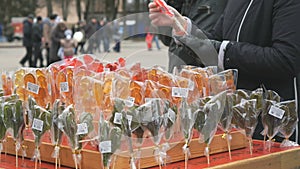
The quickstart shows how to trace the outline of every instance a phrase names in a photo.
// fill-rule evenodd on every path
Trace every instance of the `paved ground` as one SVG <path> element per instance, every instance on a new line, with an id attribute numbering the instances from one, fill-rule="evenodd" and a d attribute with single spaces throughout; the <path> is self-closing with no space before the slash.
<path id="1" fill-rule="evenodd" d="M 95 55 L 100 59 L 109 61 L 113 61 L 119 57 L 123 57 L 127 59 L 127 63 L 132 63 L 141 62 L 143 66 L 148 67 L 155 65 L 159 65 L 162 66 L 167 67 L 168 60 L 167 53 L 167 48 L 161 44 L 162 50 L 157 50 L 155 45 L 153 42 L 153 47 L 154 47 L 152 51 L 148 51 L 146 47 L 146 43 L 143 41 L 137 41 L 127 40 L 121 42 L 121 52 L 119 53 L 114 52 L 106 53 L 96 53 Z M 14 42 L 12 43 L 0 43 L 0 70 L 13 70 L 19 68 L 21 65 L 18 63 L 25 54 L 25 48 L 21 46 L 21 42 Z"/>

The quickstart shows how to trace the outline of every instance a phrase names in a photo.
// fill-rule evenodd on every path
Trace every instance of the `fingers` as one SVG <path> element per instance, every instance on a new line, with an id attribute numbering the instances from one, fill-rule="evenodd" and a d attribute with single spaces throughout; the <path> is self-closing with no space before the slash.
<path id="1" fill-rule="evenodd" d="M 148 8 L 149 6 L 149 12 L 151 13 L 160 12 L 161 11 L 159 7 L 154 3 L 149 3 Z"/>

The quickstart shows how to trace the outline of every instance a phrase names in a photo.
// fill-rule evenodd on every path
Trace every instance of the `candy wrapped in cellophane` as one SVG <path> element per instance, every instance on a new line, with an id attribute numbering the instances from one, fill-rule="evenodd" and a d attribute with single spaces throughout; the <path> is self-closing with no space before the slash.
<path id="1" fill-rule="evenodd" d="M 62 142 L 62 137 L 63 133 L 61 129 L 58 126 L 58 116 L 62 113 L 65 108 L 65 106 L 58 98 L 54 103 L 53 105 L 51 117 L 52 118 L 51 131 L 51 137 L 52 143 L 54 146 L 54 152 L 52 153 L 52 157 L 55 158 L 55 168 L 57 168 L 59 160 L 60 146 Z"/>
<path id="2" fill-rule="evenodd" d="M 24 115 L 23 102 L 15 95 L 11 95 L 9 96 L 2 96 L 0 99 L 0 109 L 1 107 L 0 124 L 1 128 L 0 135 L 0 151 L 2 151 L 2 142 L 5 138 L 6 132 L 9 131 L 9 133 L 13 138 L 15 142 L 16 160 L 16 167 L 18 167 L 18 152 L 24 139 L 23 136 L 23 131 L 25 127 L 24 119 Z"/>
<path id="3" fill-rule="evenodd" d="M 99 145 L 99 152 L 101 153 L 102 159 L 102 168 L 106 169 L 110 169 L 111 157 L 119 148 L 121 144 L 122 132 L 122 130 L 118 127 L 117 126 L 111 127 L 108 121 L 103 118 L 103 114 L 102 116 L 100 116 L 98 131 L 99 142 L 98 147 Z M 121 121 L 123 121 L 123 117 L 121 117 Z"/>
<path id="4" fill-rule="evenodd" d="M 227 91 L 224 91 L 214 96 L 204 105 L 203 110 L 207 116 L 201 132 L 200 132 L 202 136 L 200 140 L 200 142 L 204 142 L 206 145 L 205 151 L 204 153 L 207 157 L 208 164 L 210 164 L 209 153 L 209 146 L 217 130 L 218 125 L 220 121 L 222 114 L 223 114 L 226 103 L 226 99 Z"/>
<path id="5" fill-rule="evenodd" d="M 245 134 L 249 142 L 250 153 L 252 156 L 252 148 L 253 150 L 252 141 L 252 137 L 255 129 L 258 122 L 258 119 L 257 121 L 260 112 L 257 108 L 257 100 L 255 99 L 247 100 L 241 99 L 241 102 L 233 107 L 233 117 L 232 122 L 235 127 L 241 129 L 245 130 Z M 249 98 L 248 94 L 241 90 L 238 90 L 237 93 L 237 101 L 241 97 L 247 96 Z"/>
<path id="6" fill-rule="evenodd" d="M 226 90 L 227 91 L 225 105 L 224 111 L 221 116 L 219 124 L 219 126 L 224 133 L 223 138 L 227 140 L 227 142 L 229 153 L 229 157 L 231 160 L 231 148 L 230 144 L 231 140 L 231 134 L 230 136 L 231 128 L 232 112 L 232 108 L 234 104 L 236 99 L 234 94 L 236 89 L 237 83 L 237 72 L 239 72 L 235 69 L 229 69 L 224 71 L 223 71 L 209 77 L 210 94 L 213 95 L 217 93 L 219 93 Z"/>
<path id="7" fill-rule="evenodd" d="M 72 149 L 73 157 L 75 165 L 76 168 L 80 167 L 81 161 L 81 151 L 83 147 L 82 142 L 82 141 L 88 134 L 94 130 L 93 120 L 93 116 L 89 113 L 87 112 L 77 113 L 78 116 L 76 116 L 74 108 L 75 107 L 71 104 L 66 108 L 64 110 L 58 117 L 58 126 L 63 132 L 67 137 L 68 139 L 69 144 Z"/>
<path id="8" fill-rule="evenodd" d="M 297 123 L 299 119 L 298 120 L 298 115 L 296 107 L 296 103 L 295 100 L 289 100 L 291 101 L 286 101 L 278 103 L 279 108 L 285 111 L 283 116 L 282 121 L 280 126 L 279 131 L 284 137 L 285 138 L 281 144 L 280 146 L 283 147 L 299 146 L 298 145 L 297 143 L 290 140 L 289 139 L 289 138 L 294 132 L 296 128 Z"/>
<path id="9" fill-rule="evenodd" d="M 3 141 L 5 140 L 7 128 L 6 129 L 6 125 L 5 125 L 3 120 L 4 112 L 2 106 L 3 108 L 3 102 L 4 102 L 2 97 L 4 96 L 1 96 L 0 101 L 0 157 L 3 149 Z"/>
<path id="10" fill-rule="evenodd" d="M 35 145 L 35 147 L 33 159 L 35 159 L 35 168 L 37 168 L 37 163 L 38 159 L 41 163 L 41 157 L 39 149 L 41 143 L 41 139 L 44 134 L 49 130 L 50 130 L 52 122 L 51 121 L 51 113 L 50 111 L 45 109 L 40 106 L 37 105 L 34 99 L 30 96 L 29 95 L 28 102 L 30 111 L 29 113 L 31 128 L 34 135 Z"/>
<path id="11" fill-rule="evenodd" d="M 0 83 L 2 88 L 2 92 L 4 96 L 8 96 L 12 95 L 14 90 L 13 81 L 13 72 L 11 71 L 3 71 L 1 72 L 1 76 Z"/>
<path id="12" fill-rule="evenodd" d="M 185 155 L 185 169 L 189 168 L 188 167 L 188 160 L 190 153 L 189 149 L 189 145 L 191 138 L 193 134 L 193 128 L 195 121 L 197 115 L 200 110 L 198 107 L 198 106 L 197 102 L 189 104 L 188 105 L 187 98 L 183 98 L 179 107 L 179 111 L 180 125 L 181 130 L 183 134 L 185 143 L 183 147 L 183 151 Z"/>

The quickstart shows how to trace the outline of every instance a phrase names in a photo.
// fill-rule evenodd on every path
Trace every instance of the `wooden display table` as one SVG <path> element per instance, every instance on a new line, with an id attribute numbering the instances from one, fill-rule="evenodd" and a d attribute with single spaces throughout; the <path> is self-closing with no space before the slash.
<path id="1" fill-rule="evenodd" d="M 199 169 L 203 168 L 210 169 L 269 169 L 295 169 L 300 167 L 300 147 L 284 148 L 280 148 L 278 143 L 272 146 L 271 152 L 269 152 L 263 148 L 264 146 L 262 141 L 254 141 L 254 149 L 253 154 L 254 155 L 250 156 L 248 147 L 232 151 L 232 160 L 229 160 L 228 152 L 218 153 L 211 156 L 211 164 L 209 167 L 205 157 L 201 157 L 190 159 L 188 165 L 188 169 Z M 0 169 L 9 169 L 14 168 L 15 161 L 15 157 L 10 155 L 5 156 L 3 153 L 0 162 Z M 34 162 L 29 159 L 24 159 L 26 160 L 19 159 L 20 165 L 19 169 L 33 168 Z M 184 169 L 184 161 L 172 163 L 162 167 L 164 169 Z M 42 167 L 39 168 L 48 169 L 53 169 L 55 165 L 47 163 L 42 163 Z M 92 159 L 88 161 L 94 161 L 93 164 L 98 163 L 100 159 Z M 151 169 L 157 169 L 160 167 L 152 167 Z M 93 167 L 100 169 L 99 165 Z M 60 169 L 68 169 L 67 167 L 63 167 Z M 81 169 L 86 169 L 85 167 Z"/>
<path id="2" fill-rule="evenodd" d="M 229 160 L 228 153 L 223 153 L 215 154 L 211 156 L 211 164 L 209 167 L 207 164 L 206 158 L 202 157 L 189 160 L 188 169 L 199 169 L 203 168 L 212 169 L 296 169 L 300 168 L 300 147 L 280 148 L 280 143 L 275 143 L 272 147 L 270 152 L 264 149 L 264 145 L 262 141 L 257 141 L 257 139 L 254 143 L 254 149 L 252 157 L 249 153 L 249 147 L 246 148 L 232 151 L 232 160 Z M 168 164 L 165 169 L 184 169 L 184 162 L 175 162 L 177 163 Z M 158 167 L 154 167 L 150 169 L 158 169 Z"/>
<path id="3" fill-rule="evenodd" d="M 96 147 L 89 146 L 81 152 L 82 158 L 81 165 L 82 169 L 98 169 L 101 164 L 101 156 Z M 142 149 L 141 167 L 144 168 L 152 167 L 157 165 L 155 158 L 153 155 L 154 149 L 153 145 Z M 183 145 L 183 141 L 170 143 L 172 148 L 166 153 L 170 156 L 171 162 L 175 162 L 180 161 L 184 159 L 184 154 L 182 149 Z M 222 138 L 222 134 L 217 134 L 213 139 L 210 148 L 210 154 L 213 154 L 228 151 L 227 144 L 226 140 Z M 49 142 L 50 138 L 46 136 L 43 140 L 46 141 L 41 144 L 40 149 L 42 162 L 43 161 L 54 163 L 54 160 L 51 156 L 54 148 L 52 144 Z M 65 166 L 74 167 L 74 164 L 71 149 L 66 145 L 66 140 L 65 145 L 61 146 L 60 156 L 61 164 Z M 231 149 L 233 150 L 238 149 L 245 148 L 248 144 L 243 134 L 237 131 L 232 132 L 232 136 Z M 191 158 L 194 158 L 203 156 L 204 152 L 205 145 L 199 143 L 198 138 L 194 138 L 190 144 Z M 128 153 L 124 151 L 119 154 L 115 164 L 114 169 L 126 169 L 130 168 L 129 165 L 130 158 Z M 25 139 L 24 145 L 28 146 L 27 147 L 27 157 L 30 158 L 33 156 L 34 148 L 34 144 L 33 139 Z M 14 141 L 9 137 L 4 145 L 7 153 L 11 154 L 15 154 L 15 150 Z M 33 137 L 31 136 L 27 136 L 27 138 Z M 21 155 L 21 152 L 17 153 Z"/>

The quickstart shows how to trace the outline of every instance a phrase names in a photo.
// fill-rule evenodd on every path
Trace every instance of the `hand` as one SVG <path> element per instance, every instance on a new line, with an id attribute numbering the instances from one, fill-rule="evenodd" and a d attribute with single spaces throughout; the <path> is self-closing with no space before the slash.
<path id="1" fill-rule="evenodd" d="M 65 40 L 64 39 L 60 39 L 60 44 L 64 44 L 65 42 Z"/>
<path id="2" fill-rule="evenodd" d="M 185 25 L 187 24 L 186 21 L 181 14 L 179 14 L 177 10 L 176 10 L 170 6 L 167 5 L 167 7 L 174 16 L 171 16 L 161 12 L 161 8 L 154 3 L 152 2 L 148 4 L 149 8 L 149 17 L 152 21 L 150 22 L 154 25 L 159 26 L 169 26 L 175 29 L 175 31 L 183 31 L 179 29 L 186 26 Z M 179 25 L 177 24 L 181 24 L 181 26 Z"/>

